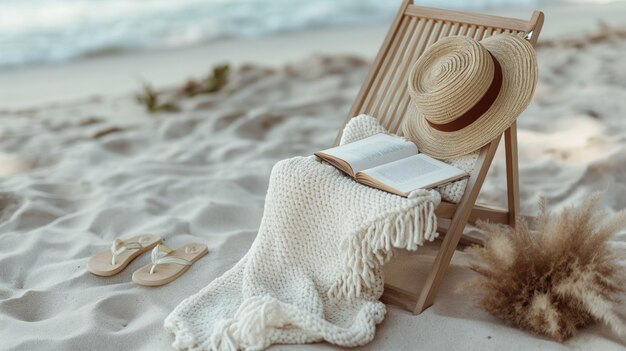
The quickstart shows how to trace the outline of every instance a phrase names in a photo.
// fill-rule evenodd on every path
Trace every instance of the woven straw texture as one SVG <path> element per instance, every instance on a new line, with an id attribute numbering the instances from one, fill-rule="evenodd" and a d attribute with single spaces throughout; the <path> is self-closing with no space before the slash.
<path id="1" fill-rule="evenodd" d="M 534 50 L 529 42 L 517 36 L 506 34 L 501 34 L 490 37 L 479 42 L 471 38 L 458 36 L 445 38 L 432 45 L 426 53 L 412 67 L 408 80 L 408 87 L 411 103 L 403 125 L 404 135 L 416 143 L 420 151 L 437 158 L 452 158 L 473 152 L 490 142 L 504 132 L 526 108 L 532 99 L 538 78 L 537 64 Z M 500 64 L 502 72 L 502 85 L 492 105 L 477 120 L 465 127 L 454 131 L 442 131 L 434 128 L 428 123 L 443 124 L 452 122 L 479 102 L 492 83 L 494 75 L 494 62 L 491 56 Z"/>

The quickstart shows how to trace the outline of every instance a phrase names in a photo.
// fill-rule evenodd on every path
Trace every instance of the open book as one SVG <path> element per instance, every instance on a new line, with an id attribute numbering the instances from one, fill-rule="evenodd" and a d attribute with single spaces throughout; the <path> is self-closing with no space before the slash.
<path id="1" fill-rule="evenodd" d="M 358 182 L 367 185 L 389 192 L 406 197 L 411 191 L 422 188 L 426 189 L 431 188 L 468 176 L 468 173 L 457 168 L 418 152 L 417 147 L 413 143 L 401 138 L 381 133 L 361 140 L 315 153 L 317 157 L 321 158 L 352 177 Z"/>

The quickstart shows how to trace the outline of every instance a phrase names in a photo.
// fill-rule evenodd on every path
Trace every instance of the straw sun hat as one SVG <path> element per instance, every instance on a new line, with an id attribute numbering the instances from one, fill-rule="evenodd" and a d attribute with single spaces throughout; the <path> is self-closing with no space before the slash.
<path id="1" fill-rule="evenodd" d="M 445 38 L 432 45 L 413 66 L 408 77 L 408 89 L 411 99 L 408 114 L 404 120 L 403 131 L 405 136 L 415 142 L 420 151 L 437 158 L 452 158 L 472 152 L 482 147 L 503 133 L 515 120 L 528 105 L 533 95 L 537 81 L 537 65 L 534 49 L 527 40 L 510 34 L 500 34 L 485 39 L 480 42 L 470 38 L 458 36 Z"/>

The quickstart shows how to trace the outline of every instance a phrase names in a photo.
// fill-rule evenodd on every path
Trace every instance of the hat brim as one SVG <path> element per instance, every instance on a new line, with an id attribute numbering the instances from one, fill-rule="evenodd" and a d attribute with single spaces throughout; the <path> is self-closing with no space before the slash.
<path id="1" fill-rule="evenodd" d="M 511 35 L 501 34 L 484 39 L 480 43 L 499 61 L 502 71 L 503 80 L 499 94 L 491 106 L 484 114 L 471 124 L 457 131 L 448 132 L 440 131 L 431 127 L 420 111 L 411 102 L 405 119 L 417 119 L 415 123 L 404 123 L 403 129 L 404 135 L 410 138 L 417 146 L 420 151 L 436 158 L 447 159 L 464 155 L 476 151 L 502 134 L 526 108 L 533 97 L 538 78 L 538 71 L 536 59 L 533 47 L 529 42 L 522 38 Z"/>

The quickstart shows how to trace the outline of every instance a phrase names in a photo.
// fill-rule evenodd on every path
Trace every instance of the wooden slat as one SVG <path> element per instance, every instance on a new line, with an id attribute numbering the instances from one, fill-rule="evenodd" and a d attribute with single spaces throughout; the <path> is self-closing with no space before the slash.
<path id="1" fill-rule="evenodd" d="M 442 33 L 442 37 L 446 37 L 450 36 L 450 34 L 453 28 L 454 24 L 455 23 L 449 22 L 444 22 L 445 24 L 445 29 Z"/>
<path id="2" fill-rule="evenodd" d="M 486 38 L 490 37 L 492 35 L 494 28 L 492 27 L 487 27 L 484 32 L 483 39 Z"/>
<path id="3" fill-rule="evenodd" d="M 397 102 L 393 112 L 397 120 L 391 125 L 389 130 L 394 133 L 398 132 L 401 125 L 402 120 L 405 115 L 410 99 L 406 87 L 406 79 L 412 66 L 422 54 L 428 46 L 432 45 L 433 42 L 438 40 L 441 29 L 440 23 L 435 24 L 433 20 L 427 20 L 430 25 L 419 41 L 418 46 L 409 58 L 409 60 L 403 69 L 403 74 L 399 77 L 402 79 L 401 92 L 400 98 Z M 435 31 L 432 29 L 436 27 Z"/>
<path id="4" fill-rule="evenodd" d="M 461 24 L 457 22 L 454 22 L 452 27 L 450 35 L 453 36 L 454 36 L 458 35 L 460 30 Z"/>
<path id="5" fill-rule="evenodd" d="M 426 41 L 426 44 L 421 46 L 414 59 L 412 59 L 411 66 L 415 63 L 427 48 L 442 38 L 447 37 L 452 29 L 450 24 L 447 29 L 444 33 L 444 26 L 445 22 L 440 21 L 441 25 L 435 31 L 431 37 L 429 38 L 424 37 L 423 40 Z M 391 130 L 395 133 L 402 134 L 400 128 L 402 124 L 403 118 L 406 114 L 410 103 L 410 97 L 407 91 L 405 90 L 401 100 L 398 103 L 395 110 L 394 109 L 394 114 L 398 117 L 394 125 L 391 126 Z M 408 77 L 408 71 L 407 74 Z"/>
<path id="6" fill-rule="evenodd" d="M 370 90 L 375 77 L 376 77 L 383 61 L 389 52 L 391 44 L 397 32 L 400 22 L 407 7 L 411 4 L 412 0 L 404 0 L 399 9 L 382 44 L 381 48 L 377 54 L 375 59 L 361 88 L 349 112 L 347 117 L 339 131 L 338 135 L 335 139 L 334 145 L 338 145 L 343 131 L 343 128 L 350 118 L 356 116 L 363 103 L 365 97 Z"/>
<path id="7" fill-rule="evenodd" d="M 459 31 L 459 35 L 467 35 L 467 31 L 469 30 L 469 24 L 465 23 L 461 23 L 461 30 Z"/>
<path id="8" fill-rule="evenodd" d="M 375 100 L 383 80 L 387 77 L 386 73 L 390 67 L 394 66 L 393 58 L 397 57 L 398 48 L 403 40 L 405 40 L 407 28 L 410 20 L 406 17 L 399 14 L 395 21 L 399 21 L 399 25 L 392 38 L 389 38 L 388 46 L 388 54 L 384 56 L 384 59 L 375 75 L 372 78 L 370 89 L 366 92 L 365 101 L 360 107 L 359 113 L 364 113 L 370 109 L 373 100 Z M 353 113 L 352 116 L 357 115 L 357 113 Z"/>
<path id="9" fill-rule="evenodd" d="M 383 77 L 384 81 L 382 86 L 372 92 L 375 96 L 370 106 L 367 106 L 364 112 L 376 117 L 380 120 L 382 125 L 387 128 L 388 126 L 385 120 L 386 118 L 386 114 L 384 110 L 385 101 L 390 99 L 390 89 L 393 85 L 398 69 L 404 67 L 404 58 L 412 40 L 415 29 L 418 21 L 414 18 L 409 20 L 406 32 L 398 46 L 391 62 L 391 70 L 386 70 Z M 394 89 L 392 87 L 391 92 L 393 93 Z"/>
<path id="10" fill-rule="evenodd" d="M 369 113 L 374 116 L 377 116 L 371 112 L 376 100 L 379 98 L 379 91 L 384 82 L 389 79 L 389 69 L 394 69 L 398 64 L 399 49 L 402 45 L 403 42 L 407 40 L 406 32 L 408 29 L 410 21 L 408 18 L 403 18 L 401 21 L 397 36 L 396 36 L 391 44 L 390 53 L 385 58 L 382 64 L 382 67 L 374 78 L 374 81 L 370 90 L 367 95 L 363 104 L 358 113 Z"/>
<path id="11" fill-rule="evenodd" d="M 464 231 L 459 241 L 459 245 L 465 246 L 478 245 L 484 247 L 486 236 L 486 234 L 474 229 L 468 231 Z M 438 220 L 438 226 L 437 231 L 439 235 L 438 239 L 443 240 L 447 234 L 451 223 L 449 220 Z"/>
<path id="12" fill-rule="evenodd" d="M 386 128 L 390 129 L 393 122 L 394 116 L 391 111 L 398 96 L 405 93 L 406 79 L 411 64 L 409 63 L 414 55 L 417 46 L 423 36 L 429 35 L 432 30 L 432 21 L 428 20 L 424 23 L 423 19 L 421 25 L 413 36 L 411 36 L 404 49 L 400 58 L 401 63 L 394 71 L 391 77 L 390 91 L 384 91 L 384 100 L 381 100 L 378 111 L 379 117 Z"/>
<path id="13" fill-rule="evenodd" d="M 407 15 L 441 20 L 455 22 L 465 23 L 471 25 L 478 25 L 496 27 L 524 31 L 528 29 L 528 21 L 518 19 L 489 15 L 454 11 L 441 9 L 409 5 L 404 12 Z"/>
<path id="14" fill-rule="evenodd" d="M 400 76 L 401 83 L 399 87 L 400 94 L 395 102 L 395 106 L 391 112 L 394 118 L 393 123 L 390 123 L 390 131 L 396 133 L 399 129 L 404 116 L 406 112 L 406 107 L 408 104 L 410 99 L 406 87 L 407 83 L 406 78 L 409 74 L 411 68 L 427 47 L 431 45 L 439 39 L 442 30 L 443 24 L 442 22 L 436 22 L 431 28 L 430 34 L 425 33 L 420 42 L 428 44 L 417 47 L 408 58 L 407 62 Z"/>
<path id="15" fill-rule="evenodd" d="M 428 42 L 429 43 L 425 46 L 428 47 L 430 46 L 439 40 L 442 28 L 441 27 L 442 21 L 437 21 L 437 23 L 438 25 L 433 33 L 430 38 L 427 38 Z M 419 53 L 418 57 L 422 55 L 421 54 L 422 52 Z"/>
<path id="16" fill-rule="evenodd" d="M 476 32 L 477 28 L 477 26 L 473 25 L 471 25 L 468 30 L 467 35 L 468 36 L 472 38 L 473 38 Z"/>
<path id="17" fill-rule="evenodd" d="M 506 209 L 499 208 L 482 205 L 475 205 L 471 212 L 469 222 L 473 223 L 480 219 L 488 220 L 495 223 L 508 224 L 509 220 L 508 210 Z M 447 219 L 451 219 L 454 215 L 457 209 L 457 204 L 446 202 L 442 202 L 436 209 L 436 213 L 439 218 Z"/>
<path id="18" fill-rule="evenodd" d="M 479 26 L 474 37 L 477 40 L 482 40 L 484 34 L 485 28 L 484 26 Z"/>

